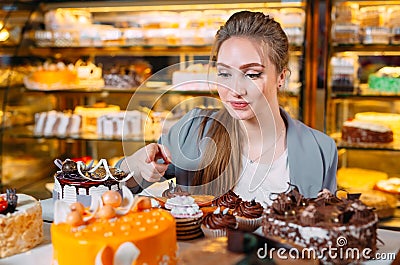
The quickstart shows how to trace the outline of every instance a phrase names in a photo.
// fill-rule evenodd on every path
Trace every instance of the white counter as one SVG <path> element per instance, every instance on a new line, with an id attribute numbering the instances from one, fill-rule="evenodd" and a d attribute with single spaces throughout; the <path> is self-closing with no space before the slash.
<path id="1" fill-rule="evenodd" d="M 53 201 L 51 199 L 41 201 L 42 205 L 44 222 L 43 226 L 44 230 L 44 240 L 41 244 L 30 251 L 5 258 L 0 259 L 0 265 L 51 265 L 52 251 L 50 232 L 50 227 L 51 223 L 49 221 L 53 221 Z M 384 244 L 378 242 L 378 253 L 388 256 L 397 253 L 400 249 L 400 232 L 382 229 L 378 229 L 378 237 Z M 365 262 L 362 264 L 371 265 L 391 264 L 392 260 L 378 260 Z M 190 247 L 190 243 L 186 242 L 178 242 L 180 249 Z"/>

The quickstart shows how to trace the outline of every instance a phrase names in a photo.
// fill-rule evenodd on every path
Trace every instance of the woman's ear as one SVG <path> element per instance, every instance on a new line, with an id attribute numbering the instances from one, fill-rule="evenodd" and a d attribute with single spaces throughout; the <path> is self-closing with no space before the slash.
<path id="1" fill-rule="evenodd" d="M 278 78 L 277 82 L 278 86 L 279 89 L 283 88 L 285 86 L 286 78 L 288 70 L 285 68 L 284 68 L 279 75 Z"/>

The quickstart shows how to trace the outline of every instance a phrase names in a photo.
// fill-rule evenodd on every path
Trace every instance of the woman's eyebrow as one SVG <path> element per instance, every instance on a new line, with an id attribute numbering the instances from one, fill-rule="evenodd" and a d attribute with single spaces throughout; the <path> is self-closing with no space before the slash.
<path id="1" fill-rule="evenodd" d="M 240 70 L 252 67 L 260 67 L 265 68 L 265 66 L 261 64 L 257 63 L 248 63 L 250 64 L 245 64 L 239 67 L 239 69 L 242 69 Z"/>
<path id="2" fill-rule="evenodd" d="M 223 63 L 217 63 L 217 66 L 221 66 L 227 68 L 232 68 L 232 67 Z"/>
<path id="3" fill-rule="evenodd" d="M 247 63 L 249 64 L 245 64 L 239 67 L 240 70 L 252 67 L 260 67 L 265 68 L 265 66 L 261 64 L 257 63 Z M 232 67 L 223 63 L 217 63 L 217 66 L 221 66 L 227 68 L 232 68 Z"/>

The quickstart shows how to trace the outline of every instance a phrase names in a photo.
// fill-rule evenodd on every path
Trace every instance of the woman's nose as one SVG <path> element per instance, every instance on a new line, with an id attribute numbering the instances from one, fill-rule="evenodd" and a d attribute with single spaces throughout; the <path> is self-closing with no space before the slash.
<path id="1" fill-rule="evenodd" d="M 241 96 L 245 95 L 247 92 L 246 84 L 248 80 L 245 79 L 247 78 L 243 75 L 238 75 L 234 77 L 233 83 L 231 89 L 232 92 Z"/>

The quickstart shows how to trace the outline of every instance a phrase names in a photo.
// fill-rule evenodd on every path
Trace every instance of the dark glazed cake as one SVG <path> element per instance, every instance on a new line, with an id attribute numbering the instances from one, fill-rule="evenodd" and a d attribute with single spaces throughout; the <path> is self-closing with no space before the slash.
<path id="1" fill-rule="evenodd" d="M 95 194 L 101 195 L 103 193 L 108 190 L 113 190 L 120 191 L 125 181 L 131 177 L 131 175 L 122 171 L 117 168 L 109 167 L 103 158 L 94 168 L 91 164 L 87 166 L 80 162 L 76 162 L 72 160 L 68 159 L 61 161 L 57 159 L 54 163 L 61 169 L 54 174 L 55 183 L 53 193 L 53 199 L 56 200 L 61 199 L 67 202 L 72 203 L 78 201 L 86 206 L 90 206 L 91 200 L 91 196 Z"/>
<path id="2" fill-rule="evenodd" d="M 349 143 L 389 143 L 393 141 L 393 131 L 388 127 L 383 125 L 353 120 L 351 121 L 347 121 L 343 124 L 342 131 L 342 139 Z"/>
<path id="3" fill-rule="evenodd" d="M 272 205 L 268 207 L 264 213 L 262 229 L 264 235 L 274 239 L 283 240 L 288 243 L 308 250 L 312 249 L 319 259 L 327 262 L 345 264 L 354 261 L 366 260 L 373 257 L 376 253 L 377 231 L 377 216 L 372 209 L 368 207 L 359 200 L 359 194 L 353 198 L 351 193 L 344 199 L 340 199 L 325 189 L 319 193 L 317 198 L 309 199 L 303 197 L 296 187 L 289 192 L 277 194 L 273 201 Z"/>

